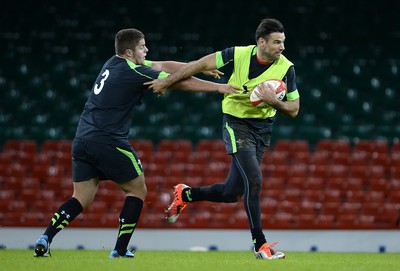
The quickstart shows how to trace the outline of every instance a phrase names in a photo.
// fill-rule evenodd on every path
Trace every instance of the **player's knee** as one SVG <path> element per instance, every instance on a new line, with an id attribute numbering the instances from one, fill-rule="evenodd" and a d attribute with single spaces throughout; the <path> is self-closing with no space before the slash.
<path id="1" fill-rule="evenodd" d="M 255 196 L 260 194 L 262 187 L 262 183 L 260 179 L 260 181 L 254 180 L 254 181 L 250 183 L 249 190 L 251 196 Z"/>
<path id="2" fill-rule="evenodd" d="M 233 203 L 239 201 L 241 197 L 241 195 L 233 193 L 223 193 L 224 202 L 229 203 Z"/>

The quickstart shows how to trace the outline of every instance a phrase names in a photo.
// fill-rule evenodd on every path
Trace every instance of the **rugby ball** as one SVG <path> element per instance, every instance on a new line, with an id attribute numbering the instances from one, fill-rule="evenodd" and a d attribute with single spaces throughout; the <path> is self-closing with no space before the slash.
<path id="1" fill-rule="evenodd" d="M 276 79 L 273 79 L 262 82 L 261 84 L 269 84 L 275 90 L 276 96 L 278 100 L 283 100 L 286 94 L 287 88 L 287 87 L 284 81 Z M 253 106 L 261 107 L 265 107 L 265 103 L 256 95 L 260 92 L 260 90 L 257 85 L 251 93 L 250 97 L 250 101 Z"/>

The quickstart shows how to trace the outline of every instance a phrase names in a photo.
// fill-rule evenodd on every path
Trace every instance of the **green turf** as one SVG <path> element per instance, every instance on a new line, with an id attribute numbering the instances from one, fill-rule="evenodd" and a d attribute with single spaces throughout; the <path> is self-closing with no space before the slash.
<path id="1" fill-rule="evenodd" d="M 259 270 L 266 271 L 280 270 L 285 271 L 311 271 L 315 270 L 322 271 L 360 270 L 364 271 L 377 271 L 381 270 L 388 271 L 400 270 L 400 254 L 390 253 L 333 253 L 311 252 L 286 252 L 287 258 L 283 260 L 268 261 L 255 259 L 251 251 L 222 251 L 200 252 L 176 251 L 137 251 L 134 259 L 108 259 L 109 251 L 77 250 L 52 250 L 52 257 L 46 258 L 32 258 L 33 252 L 29 250 L 11 250 L 5 249 L 0 251 L 0 270 L 9 271 L 17 270 L 42 271 L 66 271 L 76 270 L 95 271 L 108 270 L 117 271 L 121 270 L 168 271 L 223 271 L 246 270 L 255 271 Z"/>

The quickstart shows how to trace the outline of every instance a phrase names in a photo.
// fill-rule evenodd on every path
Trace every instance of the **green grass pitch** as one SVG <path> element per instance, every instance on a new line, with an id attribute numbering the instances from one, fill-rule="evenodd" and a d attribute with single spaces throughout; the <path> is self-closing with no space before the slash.
<path id="1" fill-rule="evenodd" d="M 340 271 L 344 270 L 355 271 L 378 271 L 382 270 L 389 271 L 399 270 L 400 264 L 400 254 L 396 253 L 348 253 L 314 252 L 286 252 L 286 259 L 270 261 L 256 260 L 251 251 L 216 251 L 202 252 L 180 251 L 136 251 L 134 259 L 108 259 L 109 251 L 91 250 L 52 250 L 52 257 L 44 258 L 34 258 L 31 250 L 16 250 L 2 249 L 0 253 L 0 269 L 6 271 L 22 270 L 37 271 L 49 270 L 64 271 L 76 270 L 95 271 L 110 270 L 114 271 L 125 270 L 166 271 L 188 270 L 193 271 L 232 271 L 236 270 L 267 271 L 279 270 L 286 271 Z"/>

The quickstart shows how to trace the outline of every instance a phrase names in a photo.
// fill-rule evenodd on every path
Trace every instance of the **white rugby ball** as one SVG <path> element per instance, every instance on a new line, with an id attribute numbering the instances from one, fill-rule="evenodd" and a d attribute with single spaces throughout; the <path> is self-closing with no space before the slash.
<path id="1" fill-rule="evenodd" d="M 285 96 L 286 95 L 287 87 L 284 81 L 277 79 L 273 79 L 262 82 L 261 84 L 269 84 L 275 90 L 276 96 L 278 100 L 282 100 Z M 257 85 L 253 90 L 250 95 L 250 101 L 253 106 L 261 107 L 265 107 L 265 103 L 257 96 L 260 90 Z"/>

